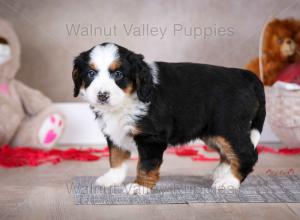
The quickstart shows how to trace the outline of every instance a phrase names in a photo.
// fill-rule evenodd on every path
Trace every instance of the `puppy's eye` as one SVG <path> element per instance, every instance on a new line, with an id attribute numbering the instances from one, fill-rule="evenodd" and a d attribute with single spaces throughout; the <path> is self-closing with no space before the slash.
<path id="1" fill-rule="evenodd" d="M 120 71 L 116 71 L 112 74 L 114 79 L 117 80 L 121 80 L 124 76 L 122 72 Z"/>
<path id="2" fill-rule="evenodd" d="M 94 78 L 96 75 L 97 74 L 95 70 L 89 70 L 88 73 L 88 77 L 90 78 Z"/>
<path id="3" fill-rule="evenodd" d="M 283 39 L 279 37 L 277 39 L 277 43 L 280 44 L 284 43 L 283 42 Z"/>

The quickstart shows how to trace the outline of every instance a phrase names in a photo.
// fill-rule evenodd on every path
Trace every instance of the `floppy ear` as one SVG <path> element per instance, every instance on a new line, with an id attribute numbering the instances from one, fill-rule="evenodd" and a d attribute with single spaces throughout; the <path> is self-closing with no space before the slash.
<path id="1" fill-rule="evenodd" d="M 153 90 L 153 81 L 149 66 L 143 61 L 144 57 L 143 55 L 133 53 L 129 55 L 129 61 L 135 73 L 136 82 L 137 88 L 137 95 L 139 99 L 143 102 L 150 102 L 152 96 Z"/>
<path id="2" fill-rule="evenodd" d="M 79 74 L 79 73 L 78 69 L 74 67 L 72 72 L 72 76 L 74 84 L 74 94 L 73 92 L 74 97 L 77 97 L 79 94 L 80 89 L 82 84 L 82 80 Z"/>

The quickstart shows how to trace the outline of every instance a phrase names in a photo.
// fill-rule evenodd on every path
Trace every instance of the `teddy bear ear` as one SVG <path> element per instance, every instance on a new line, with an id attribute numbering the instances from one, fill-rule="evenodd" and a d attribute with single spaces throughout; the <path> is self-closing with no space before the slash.
<path id="1" fill-rule="evenodd" d="M 297 20 L 293 18 L 288 18 L 290 19 L 286 19 L 285 22 L 286 27 L 290 30 L 291 30 L 296 39 L 297 42 L 298 37 L 297 39 L 297 34 L 299 34 L 300 32 L 300 20 Z"/>
<path id="2" fill-rule="evenodd" d="M 273 18 L 271 22 L 278 22 L 280 20 L 277 18 Z"/>
<path id="3" fill-rule="evenodd" d="M 274 28 L 276 26 L 280 23 L 282 22 L 277 18 L 274 18 L 268 22 L 266 26 L 266 32 L 269 32 L 269 34 L 271 30 L 271 33 Z"/>

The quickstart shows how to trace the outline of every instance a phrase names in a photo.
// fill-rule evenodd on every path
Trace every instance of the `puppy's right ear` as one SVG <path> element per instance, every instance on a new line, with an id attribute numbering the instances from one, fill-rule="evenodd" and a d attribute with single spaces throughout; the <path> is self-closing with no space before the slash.
<path id="1" fill-rule="evenodd" d="M 74 66 L 72 73 L 72 76 L 74 84 L 74 94 L 73 92 L 74 97 L 77 97 L 79 95 L 80 89 L 82 85 L 82 80 L 79 73 L 78 69 Z"/>

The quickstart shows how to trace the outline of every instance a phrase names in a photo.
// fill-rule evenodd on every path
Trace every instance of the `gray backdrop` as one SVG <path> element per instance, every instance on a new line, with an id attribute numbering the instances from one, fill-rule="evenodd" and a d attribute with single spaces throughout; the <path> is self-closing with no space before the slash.
<path id="1" fill-rule="evenodd" d="M 300 2 L 296 0 L 242 0 L 238 1 L 234 0 L 219 1 L 215 0 L 158 0 L 108 1 L 90 0 L 86 1 L 72 0 L 57 1 L 49 0 L 0 0 L 0 16 L 10 20 L 14 25 L 22 44 L 22 66 L 17 77 L 31 86 L 41 90 L 55 101 L 75 101 L 72 97 L 72 88 L 71 73 L 73 57 L 81 51 L 87 49 L 96 44 L 105 41 L 113 41 L 144 54 L 148 60 L 183 61 L 201 62 L 226 66 L 241 67 L 251 58 L 257 55 L 260 30 L 265 22 L 273 17 L 300 16 Z M 143 24 L 148 25 L 152 32 L 139 33 Z M 166 33 L 161 35 L 160 30 Z"/>

